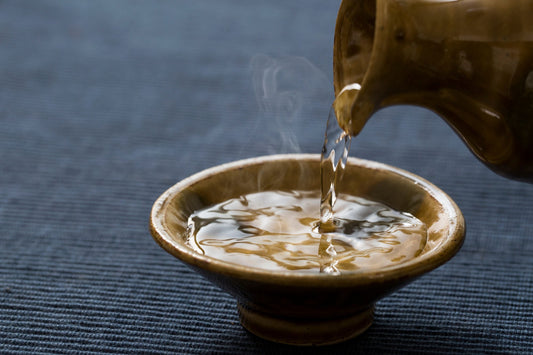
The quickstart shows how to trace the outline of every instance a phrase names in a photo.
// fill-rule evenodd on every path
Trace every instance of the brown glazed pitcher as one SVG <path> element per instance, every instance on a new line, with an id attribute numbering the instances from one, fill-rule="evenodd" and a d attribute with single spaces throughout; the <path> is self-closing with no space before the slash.
<path id="1" fill-rule="evenodd" d="M 337 97 L 345 86 L 355 83 L 361 84 L 360 91 L 342 103 L 349 114 L 338 122 L 352 135 L 357 135 L 370 116 L 380 108 L 397 104 L 410 104 L 425 107 L 439 114 L 457 133 L 480 160 L 493 170 L 507 177 L 533 182 L 533 0 L 342 0 L 337 20 L 334 47 L 334 84 Z"/>

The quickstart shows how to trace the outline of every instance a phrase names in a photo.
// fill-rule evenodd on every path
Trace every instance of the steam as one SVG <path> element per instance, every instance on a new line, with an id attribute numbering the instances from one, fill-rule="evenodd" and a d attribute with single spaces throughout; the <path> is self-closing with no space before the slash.
<path id="1" fill-rule="evenodd" d="M 284 153 L 298 153 L 302 152 L 299 139 L 316 133 L 305 134 L 314 126 L 319 127 L 316 136 L 319 141 L 323 136 L 323 129 L 329 107 L 332 101 L 332 85 L 324 73 L 308 60 L 302 57 L 290 57 L 274 58 L 264 55 L 256 55 L 251 62 L 253 86 L 259 109 L 259 113 L 253 129 L 252 136 L 260 135 L 259 141 L 266 146 L 267 153 L 271 154 Z M 320 148 L 320 143 L 317 143 L 317 152 Z M 316 120 L 311 120 L 311 116 L 315 116 Z"/>

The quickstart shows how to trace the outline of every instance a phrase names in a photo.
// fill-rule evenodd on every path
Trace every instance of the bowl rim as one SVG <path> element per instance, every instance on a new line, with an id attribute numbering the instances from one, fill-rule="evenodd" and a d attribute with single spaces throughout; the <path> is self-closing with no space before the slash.
<path id="1" fill-rule="evenodd" d="M 170 235 L 165 227 L 164 218 L 168 202 L 188 187 L 211 176 L 228 170 L 245 168 L 249 166 L 283 160 L 306 161 L 320 161 L 320 154 L 277 154 L 245 159 L 223 164 L 209 168 L 194 174 L 182 180 L 169 188 L 157 198 L 152 207 L 150 218 L 150 232 L 157 243 L 169 253 L 189 265 L 203 270 L 207 272 L 252 281 L 267 283 L 299 286 L 326 287 L 357 284 L 359 285 L 381 283 L 391 279 L 410 279 L 432 270 L 443 264 L 454 256 L 459 250 L 464 242 L 465 232 L 465 223 L 463 215 L 454 201 L 442 190 L 425 179 L 408 171 L 382 163 L 353 157 L 348 158 L 347 165 L 356 165 L 365 169 L 383 170 L 407 179 L 429 193 L 439 204 L 448 218 L 448 228 L 444 243 L 437 248 L 405 262 L 374 270 L 358 270 L 337 274 L 305 273 L 294 271 L 274 271 L 234 264 L 198 253 L 183 243 L 178 242 Z"/>

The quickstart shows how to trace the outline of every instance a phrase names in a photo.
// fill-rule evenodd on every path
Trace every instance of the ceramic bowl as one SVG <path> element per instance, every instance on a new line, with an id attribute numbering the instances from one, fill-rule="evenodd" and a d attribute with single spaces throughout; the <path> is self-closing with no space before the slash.
<path id="1" fill-rule="evenodd" d="M 465 226 L 463 216 L 454 202 L 441 190 L 422 178 L 400 169 L 379 163 L 352 158 L 348 162 L 339 191 L 384 203 L 395 209 L 411 213 L 428 225 L 428 239 L 424 251 L 413 259 L 380 269 L 364 270 L 334 274 L 286 272 L 271 271 L 225 262 L 194 251 L 187 243 L 185 238 L 189 215 L 196 210 L 245 194 L 267 190 L 319 190 L 320 155 L 297 154 L 267 156 L 229 163 L 202 171 L 172 186 L 158 198 L 152 208 L 150 224 L 152 236 L 165 250 L 235 297 L 242 325 L 251 332 L 265 339 L 288 344 L 307 345 L 322 345 L 340 342 L 355 337 L 367 329 L 372 323 L 375 302 L 449 260 L 460 248 L 464 240 Z"/>

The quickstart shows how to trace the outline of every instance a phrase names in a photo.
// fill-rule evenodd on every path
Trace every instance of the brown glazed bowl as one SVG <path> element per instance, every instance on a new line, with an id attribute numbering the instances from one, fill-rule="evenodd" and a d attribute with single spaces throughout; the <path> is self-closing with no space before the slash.
<path id="1" fill-rule="evenodd" d="M 174 185 L 158 198 L 152 208 L 150 225 L 153 238 L 167 251 L 236 298 L 241 324 L 249 331 L 265 339 L 288 344 L 307 345 L 320 345 L 336 343 L 355 337 L 367 329 L 372 323 L 375 302 L 449 260 L 460 248 L 464 240 L 465 226 L 463 216 L 454 202 L 441 190 L 427 181 L 406 171 L 379 163 L 351 158 L 348 162 L 339 191 L 385 203 L 395 209 L 411 213 L 428 225 L 428 241 L 422 253 L 413 259 L 377 270 L 358 270 L 337 275 L 271 271 L 222 261 L 197 253 L 185 241 L 189 215 L 194 211 L 245 194 L 266 190 L 318 190 L 320 185 L 320 155 L 295 154 L 267 156 L 229 163 L 202 171 Z"/>

